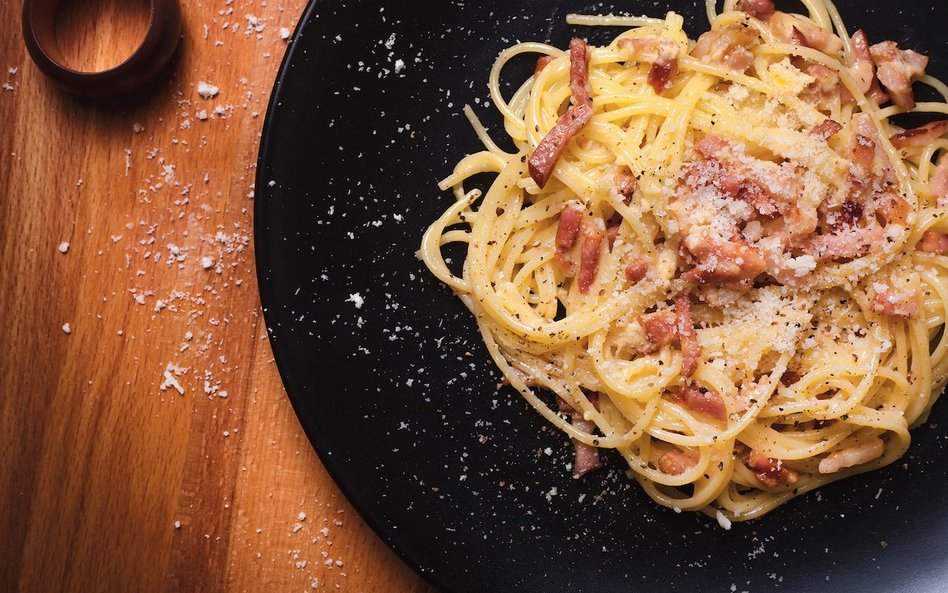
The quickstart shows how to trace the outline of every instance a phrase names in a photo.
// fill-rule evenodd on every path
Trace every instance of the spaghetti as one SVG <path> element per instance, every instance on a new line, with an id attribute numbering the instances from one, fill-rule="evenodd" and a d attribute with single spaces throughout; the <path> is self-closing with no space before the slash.
<path id="1" fill-rule="evenodd" d="M 725 0 L 722 13 L 708 0 L 710 30 L 692 42 L 675 12 L 663 18 L 569 16 L 571 24 L 630 27 L 606 47 L 590 47 L 576 38 L 567 52 L 541 43 L 522 43 L 502 51 L 489 75 L 491 97 L 518 152 L 500 150 L 468 107 L 464 108 L 486 150 L 463 158 L 439 187 L 453 190 L 456 200 L 426 232 L 420 253 L 432 273 L 450 287 L 474 314 L 488 351 L 506 378 L 544 418 L 570 436 L 576 449 L 573 473 L 578 477 L 599 466 L 599 449 L 616 449 L 648 495 L 664 506 L 714 515 L 722 522 L 757 518 L 793 497 L 832 481 L 890 464 L 906 452 L 911 428 L 924 420 L 946 383 L 948 339 L 943 333 L 948 295 L 948 120 L 905 131 L 891 119 L 904 111 L 948 115 L 948 87 L 924 73 L 928 58 L 887 41 L 873 45 L 860 30 L 851 36 L 829 0 L 804 0 L 808 15 L 780 13 L 769 0 Z M 535 73 L 508 100 L 501 96 L 500 75 L 505 63 L 522 54 L 540 54 Z M 440 250 L 449 243 L 467 244 L 462 274 L 451 273 Z M 916 80 L 933 88 L 944 100 L 916 103 L 911 86 Z M 464 185 L 479 172 L 497 174 L 487 192 Z"/>

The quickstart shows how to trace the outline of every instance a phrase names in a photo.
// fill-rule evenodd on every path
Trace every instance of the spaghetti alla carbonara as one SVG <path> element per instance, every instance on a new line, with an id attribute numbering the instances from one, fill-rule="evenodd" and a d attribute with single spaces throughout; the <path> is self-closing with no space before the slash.
<path id="1" fill-rule="evenodd" d="M 600 449 L 617 450 L 650 498 L 676 510 L 703 511 L 723 522 L 756 518 L 793 497 L 832 481 L 887 465 L 906 453 L 912 427 L 923 421 L 946 383 L 948 340 L 943 331 L 948 300 L 948 86 L 925 74 L 928 58 L 891 41 L 871 42 L 862 30 L 850 34 L 830 0 L 802 0 L 809 14 L 782 13 L 768 0 L 725 0 L 722 10 L 708 0 L 709 31 L 690 41 L 675 12 L 662 19 L 569 15 L 571 24 L 627 28 L 606 47 L 593 47 L 575 38 L 566 51 L 540 43 L 521 43 L 502 52 L 489 75 L 490 95 L 518 152 L 500 150 L 471 111 L 464 108 L 486 150 L 463 158 L 440 186 L 457 198 L 424 236 L 420 254 L 433 274 L 452 289 L 473 313 L 489 352 L 505 377 L 538 412 L 573 439 L 575 477 L 598 468 Z M 509 99 L 501 95 L 500 75 L 505 63 L 522 54 L 539 54 L 535 71 Z M 451 272 L 440 250 L 449 243 L 467 244 L 462 274 Z M 906 112 L 930 114 L 928 125 L 904 130 L 892 118 Z M 469 186 L 468 178 L 481 173 L 497 174 L 487 191 Z M 912 84 L 928 85 L 940 101 L 916 102 Z"/>

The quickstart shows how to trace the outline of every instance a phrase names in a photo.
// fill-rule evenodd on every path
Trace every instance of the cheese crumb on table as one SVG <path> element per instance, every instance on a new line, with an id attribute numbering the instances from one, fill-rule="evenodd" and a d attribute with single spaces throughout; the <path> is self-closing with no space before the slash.
<path id="1" fill-rule="evenodd" d="M 62 331 L 67 334 L 71 334 L 72 330 L 70 325 L 69 323 L 65 323 L 62 327 Z"/>
<path id="2" fill-rule="evenodd" d="M 69 249 L 70 245 L 69 243 L 64 241 L 58 246 L 58 251 L 63 254 L 67 253 Z"/>
<path id="3" fill-rule="evenodd" d="M 204 99 L 209 99 L 214 97 L 218 95 L 220 90 L 219 87 L 203 81 L 198 82 L 197 90 L 198 94 Z"/>

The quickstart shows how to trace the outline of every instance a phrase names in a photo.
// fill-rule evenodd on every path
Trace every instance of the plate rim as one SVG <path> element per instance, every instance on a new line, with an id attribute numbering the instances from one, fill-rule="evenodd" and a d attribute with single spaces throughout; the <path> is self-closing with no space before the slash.
<path id="1" fill-rule="evenodd" d="M 303 419 L 307 415 L 301 403 L 302 389 L 293 379 L 287 368 L 288 358 L 281 355 L 283 347 L 271 329 L 278 322 L 273 306 L 275 297 L 266 277 L 272 272 L 269 242 L 262 240 L 269 225 L 264 204 L 273 199 L 266 175 L 270 168 L 274 131 L 279 128 L 278 115 L 281 110 L 281 99 L 284 87 L 297 52 L 297 41 L 314 20 L 317 12 L 327 0 L 308 0 L 291 37 L 272 86 L 262 129 L 256 164 L 252 236 L 256 280 L 265 329 L 284 391 L 294 411 L 294 415 L 325 470 L 347 501 L 358 514 L 360 518 L 398 559 L 431 586 L 447 593 L 454 591 L 439 579 L 435 571 L 427 571 L 403 550 L 392 538 L 392 531 L 365 511 L 359 497 L 345 480 L 332 455 L 325 451 L 314 431 Z"/>

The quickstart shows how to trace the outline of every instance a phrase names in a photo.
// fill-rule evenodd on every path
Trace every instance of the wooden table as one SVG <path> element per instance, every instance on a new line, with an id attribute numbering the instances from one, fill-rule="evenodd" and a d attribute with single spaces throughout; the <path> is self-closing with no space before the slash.
<path id="1" fill-rule="evenodd" d="M 2 0 L 0 8 L 0 232 L 0 592 L 198 591 L 431 591 L 374 536 L 340 494 L 311 449 L 286 398 L 269 347 L 258 300 L 251 238 L 255 160 L 270 89 L 293 26 L 304 8 L 304 0 L 183 2 L 186 25 L 178 55 L 167 73 L 148 90 L 115 102 L 78 101 L 54 88 L 31 64 L 19 35 L 20 0 Z M 122 0 L 73 1 L 60 19 L 60 41 L 72 64 L 99 70 L 131 53 L 147 24 L 147 3 Z M 220 88 L 216 96 L 202 99 L 197 90 L 200 81 Z M 76 15 L 70 7 L 92 5 L 92 15 Z"/>

